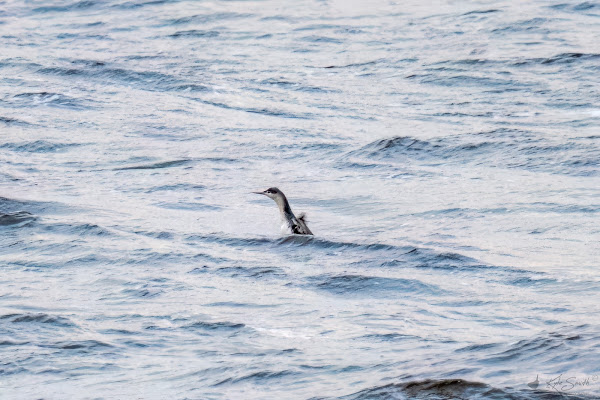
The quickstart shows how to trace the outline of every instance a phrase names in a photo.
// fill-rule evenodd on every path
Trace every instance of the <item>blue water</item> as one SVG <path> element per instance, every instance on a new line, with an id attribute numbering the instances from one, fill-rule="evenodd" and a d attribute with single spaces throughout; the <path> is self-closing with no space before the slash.
<path id="1" fill-rule="evenodd" d="M 0 399 L 273 399 L 507 399 L 600 398 L 600 3 L 547 1 L 509 2 L 278 1 L 28 1 L 0 1 Z M 285 192 L 295 212 L 306 212 L 313 237 L 283 236 L 276 206 L 270 199 L 250 193 L 275 185 Z M 571 376 L 582 384 L 568 386 Z"/>

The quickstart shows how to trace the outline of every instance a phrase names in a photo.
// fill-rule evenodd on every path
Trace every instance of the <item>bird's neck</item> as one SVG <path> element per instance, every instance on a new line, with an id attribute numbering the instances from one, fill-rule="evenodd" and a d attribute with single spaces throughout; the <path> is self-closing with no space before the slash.
<path id="1" fill-rule="evenodd" d="M 282 196 L 275 199 L 275 201 L 279 208 L 282 219 L 287 220 L 289 221 L 290 219 L 295 218 L 295 217 L 288 202 L 286 197 Z"/>

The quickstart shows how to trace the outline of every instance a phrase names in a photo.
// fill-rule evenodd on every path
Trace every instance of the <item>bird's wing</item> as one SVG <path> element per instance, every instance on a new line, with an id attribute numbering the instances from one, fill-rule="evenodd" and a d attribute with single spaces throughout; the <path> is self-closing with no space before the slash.
<path id="1" fill-rule="evenodd" d="M 303 213 L 296 218 L 294 218 L 292 225 L 292 232 L 296 234 L 298 234 L 313 235 L 313 234 L 306 224 L 307 220 L 306 217 L 307 216 Z"/>

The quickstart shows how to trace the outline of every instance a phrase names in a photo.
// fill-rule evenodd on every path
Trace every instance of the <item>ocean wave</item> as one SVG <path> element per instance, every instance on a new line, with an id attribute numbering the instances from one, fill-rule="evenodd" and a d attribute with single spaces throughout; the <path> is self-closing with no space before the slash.
<path id="1" fill-rule="evenodd" d="M 195 211 L 206 210 L 216 211 L 222 209 L 220 206 L 212 205 L 199 202 L 179 201 L 177 202 L 161 202 L 155 203 L 156 206 L 162 208 L 166 209 Z"/>
<path id="2" fill-rule="evenodd" d="M 257 384 L 266 384 L 272 381 L 298 374 L 298 373 L 290 370 L 276 371 L 272 371 L 267 370 L 263 371 L 260 371 L 238 377 L 233 377 L 227 378 L 214 384 L 213 386 L 231 385 L 234 384 L 250 382 Z"/>
<path id="3" fill-rule="evenodd" d="M 574 2 L 568 3 L 562 3 L 546 6 L 552 9 L 569 12 L 586 12 L 590 10 L 593 10 L 600 7 L 598 3 L 593 2 L 589 2 L 585 2 L 579 3 Z"/>
<path id="4" fill-rule="evenodd" d="M 406 163 L 414 159 L 434 165 L 453 163 L 480 165 L 504 168 L 515 168 L 546 171 L 550 173 L 591 176 L 600 174 L 600 146 L 587 146 L 575 140 L 558 143 L 554 143 L 542 138 L 533 139 L 530 132 L 507 129 L 497 129 L 492 131 L 481 132 L 471 135 L 451 136 L 428 140 L 421 140 L 410 137 L 398 137 L 377 140 L 344 155 L 339 162 L 347 165 L 350 160 L 359 158 L 373 159 L 383 162 Z"/>
<path id="5" fill-rule="evenodd" d="M 65 317 L 43 313 L 16 313 L 12 314 L 6 314 L 0 316 L 0 320 L 4 320 L 7 322 L 15 324 L 28 323 L 48 325 L 59 327 L 63 327 L 74 328 L 78 326 L 72 322 L 72 321 Z"/>
<path id="6" fill-rule="evenodd" d="M 288 235 L 278 238 L 257 237 L 253 238 L 240 238 L 213 234 L 215 235 L 188 235 L 183 239 L 190 243 L 201 242 L 222 244 L 239 248 L 252 247 L 263 247 L 267 249 L 292 248 L 301 249 L 306 247 L 316 250 L 342 250 L 355 251 L 363 256 L 361 262 L 365 264 L 366 260 L 379 267 L 390 267 L 408 266 L 422 268 L 457 268 L 478 269 L 503 268 L 488 265 L 470 257 L 451 252 L 442 252 L 426 248 L 421 248 L 409 245 L 397 245 L 382 243 L 368 243 L 337 241 L 306 235 Z"/>
<path id="7" fill-rule="evenodd" d="M 582 342 L 585 340 L 600 343 L 600 337 L 589 337 L 582 331 L 575 333 L 564 333 L 553 331 L 555 332 L 542 332 L 541 334 L 531 338 L 521 340 L 511 345 L 505 350 L 488 353 L 478 361 L 484 364 L 515 363 L 518 360 L 526 360 L 537 359 L 541 363 L 545 360 L 552 359 L 563 346 L 575 347 L 578 340 Z M 490 348 L 496 349 L 500 346 L 494 346 Z M 487 351 L 487 348 L 481 348 Z"/>
<path id="8" fill-rule="evenodd" d="M 38 13 L 66 12 L 77 11 L 88 9 L 96 6 L 103 3 L 89 0 L 83 0 L 81 1 L 72 3 L 64 5 L 48 6 L 44 6 L 35 8 L 31 11 Z"/>
<path id="9" fill-rule="evenodd" d="M 350 249 L 362 249 L 370 251 L 389 250 L 398 250 L 404 252 L 414 251 L 415 248 L 411 246 L 397 246 L 389 244 L 377 243 L 363 243 L 335 241 L 308 235 L 288 235 L 278 238 L 257 237 L 251 238 L 243 238 L 224 236 L 215 234 L 211 235 L 190 235 L 186 237 L 186 240 L 191 242 L 196 241 L 200 241 L 213 242 L 243 247 L 248 246 L 252 247 L 259 246 L 268 246 L 275 247 L 282 246 L 301 247 L 308 246 L 316 248 L 329 249 L 341 249 L 345 248 Z"/>
<path id="10" fill-rule="evenodd" d="M 193 99 L 204 104 L 210 105 L 215 107 L 232 110 L 241 111 L 254 114 L 259 114 L 267 116 L 276 117 L 296 119 L 310 119 L 314 118 L 314 115 L 310 113 L 295 113 L 282 110 L 272 109 L 267 108 L 263 107 L 249 107 L 237 106 L 230 104 L 220 102 L 198 99 Z"/>
<path id="11" fill-rule="evenodd" d="M 489 400 L 487 399 L 508 400 L 556 400 L 564 398 L 562 394 L 542 393 L 529 390 L 499 389 L 484 383 L 458 379 L 429 379 L 420 381 L 410 381 L 402 383 L 395 383 L 366 389 L 351 395 L 338 397 L 341 400 L 355 400 L 400 399 L 404 400 L 415 399 L 428 399 L 433 400 L 456 399 Z"/>
<path id="12" fill-rule="evenodd" d="M 0 144 L 0 148 L 7 149 L 17 152 L 44 153 L 48 153 L 61 152 L 83 145 L 79 143 L 68 143 L 52 142 L 44 140 L 34 140 L 36 141 L 4 143 Z"/>
<path id="13" fill-rule="evenodd" d="M 58 222 L 54 223 L 45 223 L 40 226 L 46 232 L 58 234 L 69 234 L 84 237 L 88 236 L 105 237 L 117 236 L 116 232 L 115 232 L 99 225 L 90 223 L 61 223 Z"/>
<path id="14" fill-rule="evenodd" d="M 600 54 L 596 53 L 571 53 L 561 53 L 550 57 L 542 58 L 544 57 L 526 58 L 513 62 L 512 66 L 516 66 L 520 67 L 522 66 L 541 65 L 552 65 L 557 64 L 562 65 L 566 65 L 574 63 L 583 63 L 587 61 L 593 61 L 599 58 Z"/>
<path id="15" fill-rule="evenodd" d="M 21 226 L 35 220 L 37 218 L 32 214 L 25 211 L 17 211 L 19 212 L 10 213 L 6 214 L 0 213 L 0 226 L 21 225 Z"/>
<path id="16" fill-rule="evenodd" d="M 132 0 L 134 1 L 126 1 L 113 6 L 124 9 L 135 9 L 150 6 L 156 6 L 169 3 L 176 3 L 182 0 L 136 0 L 138 1 Z"/>
<path id="17" fill-rule="evenodd" d="M 149 193 L 169 191 L 200 191 L 206 189 L 206 186 L 197 184 L 185 183 L 174 183 L 176 184 L 171 184 L 154 186 L 145 190 L 145 193 Z"/>
<path id="18" fill-rule="evenodd" d="M 490 14 L 495 13 L 501 12 L 501 10 L 497 9 L 484 9 L 482 10 L 475 10 L 467 12 L 462 14 L 463 16 L 472 15 Z"/>
<path id="19" fill-rule="evenodd" d="M 170 37 L 177 38 L 213 38 L 218 36 L 221 34 L 217 31 L 211 30 L 207 31 L 203 30 L 188 30 L 184 31 L 178 31 L 168 36 Z"/>
<path id="20" fill-rule="evenodd" d="M 70 66 L 35 67 L 37 73 L 44 75 L 49 75 L 62 76 L 72 78 L 80 78 L 93 79 L 107 84 L 134 85 L 143 90 L 158 91 L 163 91 L 178 90 L 182 85 L 194 83 L 179 79 L 170 74 L 153 71 L 139 71 L 131 69 L 111 66 L 104 63 L 97 63 L 90 67 L 87 63 L 82 65 L 80 60 L 75 60 Z"/>
<path id="21" fill-rule="evenodd" d="M 416 279 L 392 278 L 376 276 L 354 275 L 332 275 L 326 274 L 324 275 L 310 277 L 311 286 L 319 290 L 323 290 L 337 295 L 366 294 L 373 296 L 406 296 L 410 294 L 417 294 L 431 296 L 437 296 L 446 292 L 435 285 L 424 283 Z"/>
<path id="22" fill-rule="evenodd" d="M 91 101 L 74 98 L 60 93 L 42 92 L 33 92 L 29 93 L 22 93 L 14 95 L 10 101 L 14 106 L 23 106 L 27 107 L 34 106 L 46 106 L 63 107 L 73 109 L 77 109 L 90 108 L 91 104 Z"/>
<path id="23" fill-rule="evenodd" d="M 193 24 L 204 25 L 209 24 L 215 22 L 222 22 L 227 20 L 238 19 L 242 19 L 254 17 L 254 15 L 247 13 L 225 12 L 219 12 L 217 13 L 201 14 L 197 14 L 178 18 L 167 21 L 167 25 L 178 25 Z"/>
<path id="24" fill-rule="evenodd" d="M 0 123 L 3 123 L 10 126 L 11 125 L 19 125 L 24 126 L 31 125 L 31 124 L 25 121 L 16 118 L 0 116 Z"/>
<path id="25" fill-rule="evenodd" d="M 283 277 L 287 276 L 282 269 L 274 267 L 249 267 L 234 266 L 230 267 L 222 267 L 216 268 L 214 272 L 218 274 L 226 275 L 232 277 L 246 277 L 256 279 L 260 279 L 266 277 Z"/>
<path id="26" fill-rule="evenodd" d="M 424 339 L 418 336 L 408 334 L 394 333 L 378 333 L 376 334 L 370 334 L 359 337 L 358 339 L 369 341 L 380 342 L 389 342 L 410 341 L 423 341 Z"/>
<path id="27" fill-rule="evenodd" d="M 223 322 L 213 322 L 199 321 L 185 326 L 186 329 L 190 329 L 195 330 L 195 329 L 212 331 L 236 331 L 241 329 L 245 327 L 245 325 L 241 323 L 234 323 L 225 321 Z"/>
<path id="28" fill-rule="evenodd" d="M 108 343 L 96 340 L 71 340 L 69 341 L 61 341 L 53 343 L 47 344 L 41 344 L 40 347 L 44 347 L 57 349 L 64 350 L 74 350 L 85 353 L 93 351 L 97 349 L 106 348 L 110 348 L 115 347 Z"/>
<path id="29" fill-rule="evenodd" d="M 187 159 L 181 159 L 177 160 L 166 161 L 149 164 L 138 165 L 123 167 L 115 168 L 115 170 L 135 170 L 156 169 L 161 169 L 165 168 L 176 167 L 188 164 L 193 160 Z"/>
<path id="30" fill-rule="evenodd" d="M 161 295 L 164 292 L 160 289 L 156 288 L 149 285 L 142 285 L 141 287 L 124 289 L 120 292 L 124 297 L 129 299 L 133 297 L 136 298 L 153 298 Z"/>

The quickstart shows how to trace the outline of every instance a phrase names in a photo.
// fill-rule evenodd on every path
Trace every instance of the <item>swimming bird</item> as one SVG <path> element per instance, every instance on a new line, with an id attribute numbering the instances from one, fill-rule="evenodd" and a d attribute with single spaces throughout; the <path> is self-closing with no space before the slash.
<path id="1" fill-rule="evenodd" d="M 273 187 L 261 192 L 252 192 L 254 193 L 264 195 L 274 200 L 279 208 L 281 217 L 285 228 L 288 228 L 293 234 L 308 235 L 314 235 L 312 233 L 306 224 L 306 217 L 304 213 L 300 214 L 297 218 L 292 211 L 286 196 L 278 188 Z"/>

